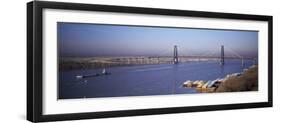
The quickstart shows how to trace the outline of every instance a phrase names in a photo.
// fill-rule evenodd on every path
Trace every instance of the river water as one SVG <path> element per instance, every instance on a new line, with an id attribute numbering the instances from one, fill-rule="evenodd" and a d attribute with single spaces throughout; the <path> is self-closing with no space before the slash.
<path id="1" fill-rule="evenodd" d="M 182 87 L 183 82 L 190 80 L 204 80 L 206 81 L 224 77 L 228 74 L 242 72 L 244 68 L 249 68 L 253 63 L 252 61 L 244 60 L 244 66 L 241 66 L 241 60 L 227 60 L 224 66 L 222 66 L 216 61 L 211 61 L 191 62 L 175 64 L 163 64 L 145 65 L 141 65 L 121 67 L 117 67 L 107 68 L 106 70 L 111 73 L 110 75 L 94 77 L 82 79 L 77 79 L 75 75 L 85 75 L 101 73 L 102 69 L 75 70 L 69 71 L 63 71 L 59 72 L 59 82 L 58 93 L 59 99 L 89 98 L 106 97 L 138 96 L 153 95 L 183 94 L 197 93 L 195 89 Z"/>

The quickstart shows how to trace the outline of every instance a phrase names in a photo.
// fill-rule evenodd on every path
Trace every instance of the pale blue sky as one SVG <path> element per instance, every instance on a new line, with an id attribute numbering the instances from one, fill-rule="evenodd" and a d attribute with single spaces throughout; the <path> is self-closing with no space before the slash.
<path id="1" fill-rule="evenodd" d="M 236 53 L 242 56 L 258 56 L 258 31 L 219 30 L 203 29 L 175 28 L 153 27 L 112 25 L 93 24 L 71 23 L 58 22 L 58 35 L 59 51 L 61 56 L 74 56 L 78 57 L 91 56 L 129 56 L 136 55 L 140 56 L 171 55 L 173 54 L 173 46 L 177 44 L 179 55 L 218 55 L 220 50 L 220 46 L 224 44 L 226 51 L 226 55 L 230 55 Z"/>

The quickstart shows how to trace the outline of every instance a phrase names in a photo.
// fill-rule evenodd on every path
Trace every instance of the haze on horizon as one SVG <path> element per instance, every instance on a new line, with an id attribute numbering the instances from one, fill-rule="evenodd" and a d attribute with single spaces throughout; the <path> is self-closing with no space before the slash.
<path id="1" fill-rule="evenodd" d="M 232 54 L 238 54 L 245 57 L 258 57 L 258 32 L 256 31 L 223 30 L 202 29 L 182 28 L 176 28 L 154 27 L 114 25 L 94 24 L 75 23 L 57 22 L 57 28 L 59 51 L 60 57 L 84 57 L 107 56 L 172 56 L 174 45 L 178 45 L 178 51 L 179 55 L 219 55 L 221 45 L 225 45 L 225 55 Z"/>

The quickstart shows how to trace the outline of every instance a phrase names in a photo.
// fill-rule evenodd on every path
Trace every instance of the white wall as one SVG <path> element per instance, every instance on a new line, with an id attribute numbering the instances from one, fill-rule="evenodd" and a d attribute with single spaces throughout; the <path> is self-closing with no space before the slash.
<path id="1" fill-rule="evenodd" d="M 279 117 L 281 113 L 281 100 L 280 96 L 281 90 L 281 76 L 278 74 L 281 73 L 281 41 L 280 43 L 281 37 L 277 34 L 281 32 L 281 14 L 277 11 L 281 4 L 277 0 L 273 1 L 267 0 L 165 0 L 117 0 L 94 0 L 90 0 L 98 4 L 122 5 L 131 6 L 151 7 L 177 9 L 223 12 L 254 14 L 259 14 L 274 15 L 274 38 L 273 36 L 274 44 L 274 108 L 245 109 L 241 110 L 204 112 L 194 113 L 171 114 L 167 115 L 140 116 L 134 117 L 113 118 L 90 120 L 86 120 L 72 121 L 75 123 L 82 123 L 101 122 L 99 123 L 116 122 L 128 123 L 135 122 L 164 122 L 168 123 L 175 122 L 195 122 L 199 123 L 208 122 L 224 123 L 226 122 L 231 123 L 254 122 L 268 122 L 272 120 L 280 121 Z M 0 50 L 1 57 L 0 64 L 0 74 L 1 80 L 0 91 L 0 122 L 24 123 L 29 121 L 25 121 L 26 99 L 26 3 L 29 0 L 2 0 L 0 6 L 0 13 L 1 17 L 0 30 L 1 30 L 0 37 L 0 43 L 1 41 Z"/>

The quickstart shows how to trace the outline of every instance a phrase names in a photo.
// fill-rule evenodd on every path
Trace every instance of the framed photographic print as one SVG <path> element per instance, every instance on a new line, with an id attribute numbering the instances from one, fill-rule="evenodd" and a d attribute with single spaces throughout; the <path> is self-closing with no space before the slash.
<path id="1" fill-rule="evenodd" d="M 117 6 L 39 1 L 27 3 L 27 116 L 27 120 L 35 122 L 99 118 L 159 114 L 205 111 L 263 107 L 272 107 L 272 16 L 193 11 Z"/>

